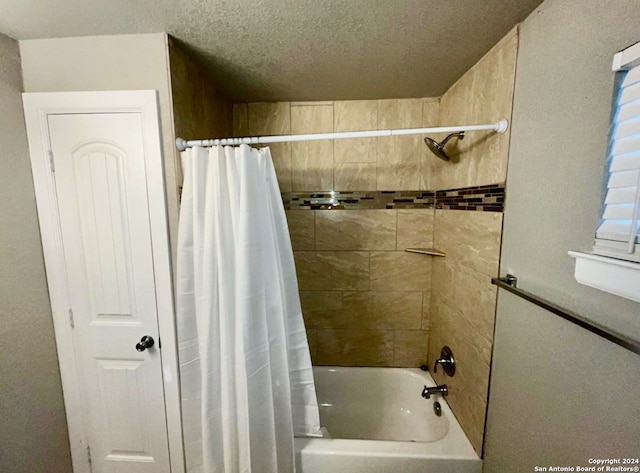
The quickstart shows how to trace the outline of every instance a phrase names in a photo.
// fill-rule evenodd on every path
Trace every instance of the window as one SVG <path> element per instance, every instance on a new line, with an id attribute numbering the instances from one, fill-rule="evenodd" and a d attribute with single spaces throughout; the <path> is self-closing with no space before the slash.
<path id="1" fill-rule="evenodd" d="M 619 85 L 617 89 L 608 160 L 608 180 L 602 220 L 597 230 L 593 253 L 633 261 L 640 261 L 640 89 L 640 65 L 636 64 L 640 58 L 640 50 L 632 57 L 631 50 L 640 48 L 639 43 L 617 54 L 614 58 L 614 69 L 620 76 Z"/>
<path id="2" fill-rule="evenodd" d="M 606 192 L 601 221 L 596 231 L 593 254 L 569 252 L 572 257 L 576 258 L 575 277 L 578 282 L 636 301 L 640 303 L 640 42 L 614 55 L 613 69 L 618 76 L 607 164 L 608 175 Z"/>

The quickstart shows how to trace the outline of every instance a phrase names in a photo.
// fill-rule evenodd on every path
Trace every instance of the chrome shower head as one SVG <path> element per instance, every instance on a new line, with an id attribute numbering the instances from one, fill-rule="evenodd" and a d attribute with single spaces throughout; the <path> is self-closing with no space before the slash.
<path id="1" fill-rule="evenodd" d="M 450 161 L 449 157 L 444 150 L 443 146 L 438 142 L 429 137 L 425 137 L 424 140 L 426 144 L 433 154 L 439 158 L 445 161 Z"/>
<path id="2" fill-rule="evenodd" d="M 450 161 L 450 158 L 445 151 L 444 147 L 449 140 L 454 137 L 460 139 L 464 139 L 464 132 L 456 132 L 458 133 L 453 133 L 447 136 L 442 142 L 438 142 L 429 137 L 425 137 L 424 140 L 425 143 L 432 152 L 439 158 L 445 161 Z"/>

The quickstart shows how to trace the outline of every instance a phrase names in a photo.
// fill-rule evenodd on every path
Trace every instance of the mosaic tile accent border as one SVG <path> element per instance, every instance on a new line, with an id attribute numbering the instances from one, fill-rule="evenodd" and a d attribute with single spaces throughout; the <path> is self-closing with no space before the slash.
<path id="1" fill-rule="evenodd" d="M 296 192 L 282 193 L 283 202 L 286 210 L 351 210 L 374 209 L 437 209 L 502 212 L 504 207 L 505 191 L 504 183 L 492 185 L 434 191 L 353 191 L 345 192 L 335 191 L 313 192 Z"/>
<path id="2" fill-rule="evenodd" d="M 492 185 L 471 187 L 459 189 L 440 190 L 436 192 L 436 208 L 440 209 L 455 210 L 486 211 L 503 212 L 504 208 L 505 194 L 505 184 L 494 184 Z"/>
<path id="3" fill-rule="evenodd" d="M 435 208 L 435 192 L 431 191 L 351 191 L 347 192 L 333 191 L 313 192 L 308 193 L 300 192 L 282 193 L 284 207 L 288 210 L 342 210 L 420 208 Z"/>

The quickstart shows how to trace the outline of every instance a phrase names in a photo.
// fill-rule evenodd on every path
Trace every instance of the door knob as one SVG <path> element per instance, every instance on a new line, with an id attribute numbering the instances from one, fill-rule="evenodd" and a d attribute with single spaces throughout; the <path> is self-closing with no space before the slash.
<path id="1" fill-rule="evenodd" d="M 142 352 L 151 347 L 154 346 L 154 340 L 151 336 L 147 335 L 146 335 L 141 338 L 140 342 L 136 344 L 136 350 L 140 352 Z"/>

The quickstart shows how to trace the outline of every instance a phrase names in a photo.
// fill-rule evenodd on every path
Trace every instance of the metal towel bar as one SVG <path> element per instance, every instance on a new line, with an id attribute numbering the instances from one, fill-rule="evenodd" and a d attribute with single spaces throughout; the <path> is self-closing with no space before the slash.
<path id="1" fill-rule="evenodd" d="M 517 288 L 517 277 L 508 274 L 505 278 L 492 278 L 492 283 L 500 288 L 516 295 L 554 314 L 618 345 L 635 353 L 640 355 L 640 342 L 629 338 L 591 321 L 572 311 L 568 310 L 524 290 Z"/>

